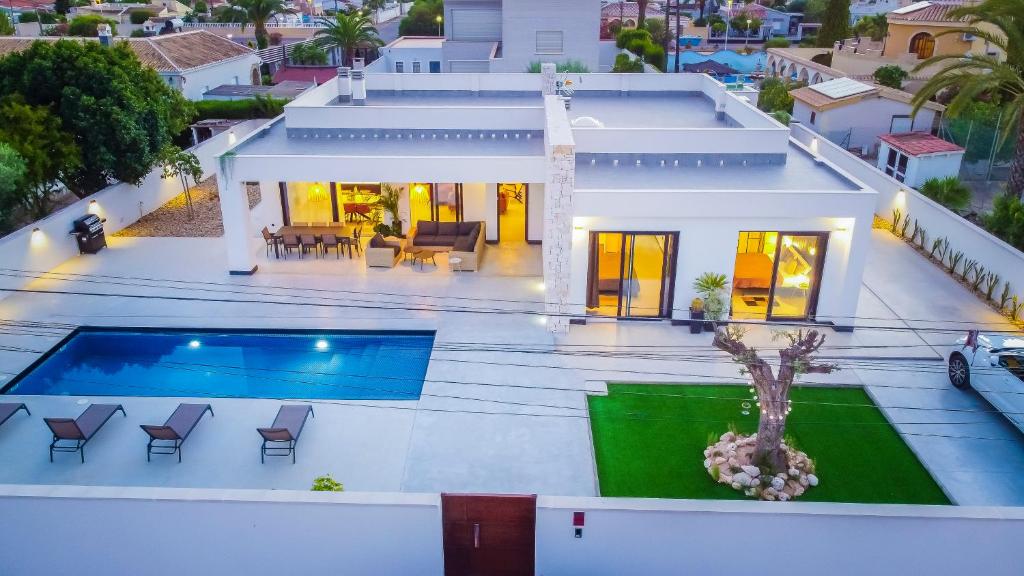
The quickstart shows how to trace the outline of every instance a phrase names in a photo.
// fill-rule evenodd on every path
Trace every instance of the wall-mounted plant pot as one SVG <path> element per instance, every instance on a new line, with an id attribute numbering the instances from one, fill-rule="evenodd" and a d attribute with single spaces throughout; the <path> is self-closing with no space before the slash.
<path id="1" fill-rule="evenodd" d="M 690 314 L 690 319 L 689 326 L 691 334 L 699 334 L 702 330 L 702 324 L 701 320 L 705 319 L 705 314 L 704 310 L 695 310 L 692 306 L 689 310 Z"/>

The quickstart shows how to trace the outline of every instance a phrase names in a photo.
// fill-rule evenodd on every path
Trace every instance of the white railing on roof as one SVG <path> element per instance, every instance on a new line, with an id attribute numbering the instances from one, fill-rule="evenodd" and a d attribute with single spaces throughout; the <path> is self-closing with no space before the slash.
<path id="1" fill-rule="evenodd" d="M 286 59 L 292 52 L 296 46 L 307 44 L 318 44 L 322 41 L 318 38 L 310 38 L 305 40 L 290 43 L 271 46 L 267 48 L 259 50 L 256 53 L 265 64 L 280 62 Z"/>

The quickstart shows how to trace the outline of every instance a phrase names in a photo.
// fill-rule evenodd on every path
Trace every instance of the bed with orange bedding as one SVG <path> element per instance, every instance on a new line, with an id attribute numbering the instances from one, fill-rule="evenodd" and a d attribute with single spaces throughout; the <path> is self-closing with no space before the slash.
<path id="1" fill-rule="evenodd" d="M 745 289 L 770 289 L 773 267 L 773 261 L 767 254 L 759 253 L 737 253 L 733 284 L 734 288 Z"/>

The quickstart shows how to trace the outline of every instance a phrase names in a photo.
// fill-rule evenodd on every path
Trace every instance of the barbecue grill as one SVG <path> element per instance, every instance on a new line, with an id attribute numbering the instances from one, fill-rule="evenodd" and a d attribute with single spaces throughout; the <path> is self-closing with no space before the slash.
<path id="1" fill-rule="evenodd" d="M 105 236 L 103 225 L 104 220 L 93 214 L 89 214 L 73 221 L 73 228 L 71 232 L 76 238 L 80 252 L 83 254 L 95 254 L 101 249 L 106 246 Z"/>

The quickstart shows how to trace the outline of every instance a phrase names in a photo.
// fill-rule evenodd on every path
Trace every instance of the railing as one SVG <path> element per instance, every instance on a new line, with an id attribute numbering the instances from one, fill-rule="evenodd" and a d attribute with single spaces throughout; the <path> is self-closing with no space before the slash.
<path id="1" fill-rule="evenodd" d="M 257 51 L 256 54 L 260 57 L 264 64 L 274 63 L 283 61 L 287 59 L 295 48 L 300 45 L 311 44 L 318 44 L 322 41 L 318 38 L 311 38 L 306 40 L 273 46 Z"/>

